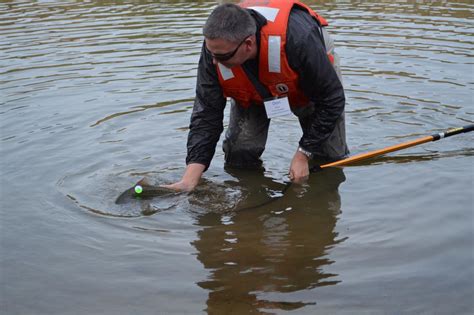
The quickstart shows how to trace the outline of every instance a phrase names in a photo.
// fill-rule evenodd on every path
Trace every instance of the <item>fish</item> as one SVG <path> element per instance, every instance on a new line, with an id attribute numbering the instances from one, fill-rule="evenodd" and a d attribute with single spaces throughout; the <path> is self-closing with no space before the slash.
<path id="1" fill-rule="evenodd" d="M 144 178 L 139 181 L 132 187 L 126 190 L 118 196 L 115 202 L 117 204 L 124 204 L 129 202 L 132 200 L 147 200 L 159 197 L 164 197 L 175 196 L 183 193 L 172 189 L 167 188 L 150 184 L 146 178 Z"/>

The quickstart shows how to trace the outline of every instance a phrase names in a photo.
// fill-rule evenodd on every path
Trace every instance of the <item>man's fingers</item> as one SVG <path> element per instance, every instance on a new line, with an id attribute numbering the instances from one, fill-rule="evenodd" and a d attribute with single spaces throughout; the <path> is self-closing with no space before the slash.
<path id="1" fill-rule="evenodd" d="M 294 173 L 290 168 L 289 174 L 290 175 L 288 175 L 290 180 L 293 180 L 295 176 L 294 177 Z"/>
<path id="2" fill-rule="evenodd" d="M 297 174 L 296 176 L 294 172 L 290 172 L 289 177 L 289 178 L 292 182 L 300 184 L 306 181 L 309 177 L 308 175 L 303 175 Z"/>
<path id="3" fill-rule="evenodd" d="M 174 184 L 170 184 L 160 185 L 160 187 L 161 187 L 173 190 L 178 192 L 183 190 L 175 183 Z"/>
<path id="4" fill-rule="evenodd" d="M 302 177 L 297 177 L 293 179 L 292 178 L 292 182 L 296 183 L 297 184 L 302 184 L 307 181 L 308 177 L 309 176 L 300 176 Z"/>

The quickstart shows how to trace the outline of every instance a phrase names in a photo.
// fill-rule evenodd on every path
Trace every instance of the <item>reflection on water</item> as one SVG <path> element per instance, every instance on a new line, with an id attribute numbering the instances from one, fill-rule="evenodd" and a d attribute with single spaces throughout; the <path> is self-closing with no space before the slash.
<path id="1" fill-rule="evenodd" d="M 292 310 L 316 303 L 316 301 L 303 301 L 299 298 L 287 300 L 287 297 L 278 297 L 278 293 L 288 293 L 313 289 L 319 286 L 335 285 L 339 282 L 337 275 L 324 272 L 324 266 L 333 263 L 328 256 L 328 251 L 336 244 L 342 241 L 334 230 L 340 210 L 341 202 L 338 187 L 345 179 L 342 169 L 333 169 L 315 174 L 305 186 L 292 186 L 270 206 L 255 208 L 250 211 L 236 211 L 230 214 L 208 212 L 198 215 L 197 224 L 202 227 L 198 234 L 198 239 L 192 242 L 197 251 L 197 258 L 209 272 L 209 276 L 197 284 L 210 292 L 207 302 L 207 313 L 218 314 L 231 310 L 236 314 L 249 314 L 267 310 Z M 250 190 L 266 185 L 253 178 L 253 186 L 245 185 Z M 243 183 L 248 174 L 243 174 L 239 180 Z"/>

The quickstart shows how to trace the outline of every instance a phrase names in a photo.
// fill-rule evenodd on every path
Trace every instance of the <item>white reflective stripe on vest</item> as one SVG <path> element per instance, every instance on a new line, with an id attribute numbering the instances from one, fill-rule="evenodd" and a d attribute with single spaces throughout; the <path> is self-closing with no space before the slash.
<path id="1" fill-rule="evenodd" d="M 218 63 L 219 70 L 222 76 L 223 80 L 228 80 L 234 78 L 234 75 L 231 69 L 229 68 L 228 68 L 220 63 Z"/>
<path id="2" fill-rule="evenodd" d="M 247 8 L 252 9 L 258 12 L 263 15 L 266 19 L 272 22 L 274 22 L 279 11 L 280 10 L 276 8 L 264 7 L 256 6 L 252 6 Z"/>
<path id="3" fill-rule="evenodd" d="M 269 36 L 268 43 L 269 47 L 268 48 L 268 67 L 269 67 L 268 71 L 271 73 L 280 73 L 281 71 L 280 48 L 281 42 L 281 37 L 279 36 Z"/>

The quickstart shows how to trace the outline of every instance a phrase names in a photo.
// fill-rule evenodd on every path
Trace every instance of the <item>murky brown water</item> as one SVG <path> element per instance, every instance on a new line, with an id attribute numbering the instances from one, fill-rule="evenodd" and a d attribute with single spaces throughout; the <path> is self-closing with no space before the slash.
<path id="1" fill-rule="evenodd" d="M 0 238 L 1 314 L 260 314 L 471 314 L 474 310 L 474 266 L 473 134 L 466 134 L 413 148 L 355 166 L 314 174 L 305 186 L 286 186 L 286 173 L 300 133 L 296 118 L 274 119 L 264 160 L 265 174 L 224 172 L 220 146 L 203 182 L 195 193 L 115 205 L 115 198 L 144 175 L 159 183 L 179 179 L 184 167 L 185 145 L 201 42 L 201 27 L 216 2 L 189 1 L 0 1 L 0 129 L 1 215 Z M 348 140 L 352 153 L 360 153 L 473 122 L 473 1 L 460 1 L 307 1 L 330 21 L 341 59 L 347 98 L 347 122 Z M 153 209 L 154 215 L 142 216 L 142 210 Z"/>

